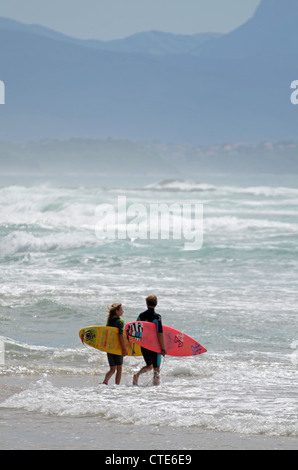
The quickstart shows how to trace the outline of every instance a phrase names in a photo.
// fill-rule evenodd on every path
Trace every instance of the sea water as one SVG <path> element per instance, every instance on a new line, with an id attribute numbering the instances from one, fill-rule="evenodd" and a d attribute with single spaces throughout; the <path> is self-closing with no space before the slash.
<path id="1" fill-rule="evenodd" d="M 297 285 L 298 273 L 298 184 L 286 177 L 278 183 L 255 184 L 255 179 L 230 182 L 220 176 L 214 181 L 211 176 L 208 182 L 174 181 L 112 185 L 94 184 L 2 182 L 0 189 L 0 339 L 1 353 L 0 376 L 0 448 L 98 448 L 102 449 L 193 448 L 239 448 L 249 446 L 247 439 L 274 439 L 277 447 L 297 447 L 298 375 Z M 145 308 L 145 296 L 156 293 L 158 300 L 157 312 L 162 315 L 163 323 L 192 336 L 208 350 L 204 355 L 182 358 L 166 356 L 162 362 L 160 387 L 153 387 L 151 374 L 141 376 L 139 387 L 132 387 L 132 376 L 144 364 L 142 358 L 125 357 L 121 386 L 116 386 L 112 377 L 109 386 L 100 385 L 108 368 L 106 354 L 81 344 L 78 334 L 81 327 L 106 323 L 106 306 L 116 301 L 123 304 L 125 322 L 134 321 Z M 127 237 L 122 239 L 97 236 L 98 207 L 107 204 L 116 206 L 118 197 L 125 197 L 128 206 L 134 204 L 147 208 L 152 203 L 169 205 L 200 204 L 203 209 L 202 246 L 198 249 L 185 249 L 184 237 L 149 238 Z M 230 436 L 227 443 L 223 436 Z"/>

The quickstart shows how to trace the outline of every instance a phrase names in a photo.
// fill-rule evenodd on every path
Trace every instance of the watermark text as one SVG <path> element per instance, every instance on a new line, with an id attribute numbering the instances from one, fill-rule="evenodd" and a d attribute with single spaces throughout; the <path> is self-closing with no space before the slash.
<path id="1" fill-rule="evenodd" d="M 5 86 L 4 82 L 0 80 L 0 104 L 5 104 Z"/>
<path id="2" fill-rule="evenodd" d="M 126 196 L 118 196 L 117 204 L 100 204 L 95 211 L 97 222 L 95 230 L 96 235 L 99 239 L 122 240 L 128 239 L 133 240 L 137 239 L 148 240 L 185 240 L 184 247 L 187 250 L 197 250 L 202 248 L 203 240 L 203 205 L 198 203 L 169 204 L 161 203 L 151 203 L 146 205 L 141 203 L 133 203 L 128 206 Z"/>
<path id="3" fill-rule="evenodd" d="M 296 90 L 292 92 L 291 97 L 291 103 L 295 105 L 297 105 L 298 103 L 298 80 L 294 80 L 291 84 L 291 89 L 292 89 Z"/>

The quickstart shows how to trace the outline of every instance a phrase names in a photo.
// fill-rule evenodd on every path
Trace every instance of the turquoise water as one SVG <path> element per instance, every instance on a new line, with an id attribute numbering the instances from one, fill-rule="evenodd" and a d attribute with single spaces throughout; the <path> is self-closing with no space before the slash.
<path id="1" fill-rule="evenodd" d="M 2 184 L 0 188 L 0 338 L 5 348 L 5 362 L 0 368 L 2 387 L 0 412 L 32 413 L 38 416 L 88 420 L 97 418 L 110 425 L 129 425 L 136 429 L 146 425 L 182 428 L 250 435 L 298 437 L 297 410 L 298 361 L 297 300 L 298 244 L 298 186 L 285 177 L 281 184 L 254 184 L 255 180 L 227 183 L 224 178 L 201 185 L 188 181 L 165 182 L 147 187 L 142 183 L 118 186 L 55 184 Z M 189 334 L 207 348 L 207 353 L 199 357 L 181 358 L 166 357 L 162 366 L 162 386 L 151 387 L 150 376 L 142 377 L 139 388 L 132 387 L 132 373 L 143 365 L 142 358 L 125 358 L 122 385 L 103 388 L 98 385 L 107 369 L 105 354 L 80 345 L 78 329 L 91 324 L 106 324 L 106 305 L 119 301 L 123 303 L 125 322 L 133 321 L 145 307 L 144 298 L 152 292 L 159 297 L 158 311 L 166 324 Z M 176 239 L 171 235 L 166 239 L 141 239 L 134 237 L 120 239 L 99 238 L 97 229 L 101 204 L 117 205 L 118 196 L 126 196 L 127 206 L 137 204 L 149 211 L 150 204 L 200 204 L 203 209 L 202 248 L 194 250 L 185 249 L 185 238 Z M 23 383 L 13 388 L 13 377 Z"/>

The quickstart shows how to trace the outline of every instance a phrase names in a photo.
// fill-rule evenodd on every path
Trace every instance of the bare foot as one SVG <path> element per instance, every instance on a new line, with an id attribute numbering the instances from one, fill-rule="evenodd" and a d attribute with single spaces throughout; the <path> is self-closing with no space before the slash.
<path id="1" fill-rule="evenodd" d="M 160 374 L 158 372 L 154 372 L 153 383 L 153 385 L 157 386 L 160 385 Z"/>

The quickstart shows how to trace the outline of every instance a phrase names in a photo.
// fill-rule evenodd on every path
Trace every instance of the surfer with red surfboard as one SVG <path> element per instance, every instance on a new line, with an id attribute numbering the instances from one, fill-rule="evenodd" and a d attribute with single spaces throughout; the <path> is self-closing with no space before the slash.
<path id="1" fill-rule="evenodd" d="M 143 312 L 138 316 L 137 321 L 152 322 L 156 324 L 157 328 L 157 332 L 158 338 L 161 348 L 161 353 L 154 352 L 142 347 L 141 348 L 142 354 L 147 366 L 142 367 L 133 377 L 133 385 L 138 385 L 138 380 L 140 375 L 144 373 L 148 372 L 153 369 L 154 374 L 153 377 L 153 385 L 160 385 L 160 375 L 161 355 L 165 356 L 166 352 L 164 342 L 162 322 L 161 315 L 155 312 L 155 308 L 157 304 L 157 298 L 155 295 L 151 295 L 146 298 L 147 310 Z"/>

